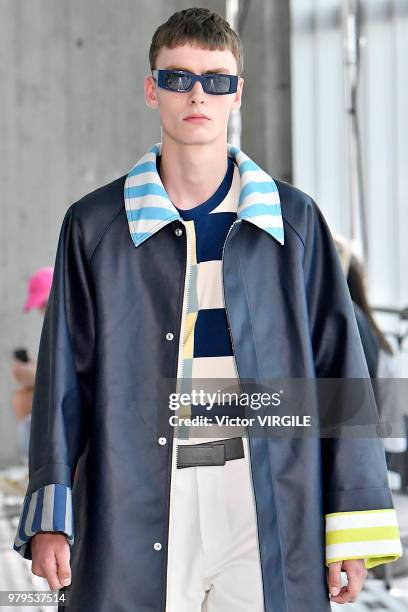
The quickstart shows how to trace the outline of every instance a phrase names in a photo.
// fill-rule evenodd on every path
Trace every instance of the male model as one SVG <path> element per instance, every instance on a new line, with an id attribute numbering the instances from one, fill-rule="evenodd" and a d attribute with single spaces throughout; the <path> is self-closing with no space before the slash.
<path id="1" fill-rule="evenodd" d="M 399 534 L 388 482 L 382 442 L 376 438 L 342 438 L 253 436 L 245 426 L 226 433 L 218 423 L 205 440 L 191 421 L 158 430 L 158 409 L 162 407 L 161 382 L 174 379 L 174 391 L 187 388 L 189 379 L 247 380 L 337 378 L 369 378 L 350 298 L 328 227 L 316 203 L 302 191 L 272 178 L 242 151 L 226 142 L 229 112 L 240 108 L 243 87 L 241 43 L 224 19 L 207 9 L 195 8 L 177 12 L 155 31 L 150 50 L 151 74 L 145 80 L 146 104 L 159 111 L 163 139 L 152 146 L 126 175 L 71 204 L 63 220 L 56 257 L 53 285 L 41 337 L 31 431 L 29 484 L 14 548 L 33 563 L 32 572 L 47 578 L 51 588 L 70 599 L 67 609 L 77 612 L 329 612 L 330 600 L 342 603 L 355 600 L 369 568 L 401 556 Z M 206 405 L 184 405 L 184 417 L 203 416 Z M 340 569 L 347 571 L 348 585 L 340 589 Z"/>

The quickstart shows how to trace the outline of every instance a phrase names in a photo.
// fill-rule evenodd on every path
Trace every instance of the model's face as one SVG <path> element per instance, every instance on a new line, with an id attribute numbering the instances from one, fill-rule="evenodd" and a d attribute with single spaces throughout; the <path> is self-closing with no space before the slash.
<path id="1" fill-rule="evenodd" d="M 200 82 L 196 82 L 190 92 L 174 92 L 166 90 L 157 86 L 155 80 L 152 76 L 147 76 L 145 80 L 145 99 L 149 107 L 159 109 L 160 117 L 163 133 L 169 138 L 181 144 L 208 144 L 219 138 L 226 139 L 228 119 L 231 111 L 240 108 L 244 80 L 241 76 L 238 81 L 238 88 L 236 93 L 221 95 L 214 95 L 205 93 Z M 165 47 L 160 49 L 156 63 L 155 69 L 184 69 L 199 75 L 209 72 L 219 72 L 225 74 L 237 74 L 237 66 L 235 58 L 230 50 L 208 50 L 186 44 L 172 49 Z M 207 116 L 209 120 L 198 122 L 190 122 L 185 119 L 193 113 L 200 113 Z"/>

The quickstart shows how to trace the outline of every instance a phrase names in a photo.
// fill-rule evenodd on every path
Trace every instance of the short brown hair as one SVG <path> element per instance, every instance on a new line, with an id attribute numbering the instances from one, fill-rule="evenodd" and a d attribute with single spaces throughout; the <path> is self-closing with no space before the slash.
<path id="1" fill-rule="evenodd" d="M 206 8 L 199 8 L 195 7 L 182 10 L 171 15 L 169 19 L 158 27 L 154 33 L 149 52 L 150 70 L 156 69 L 156 61 L 159 51 L 162 47 L 173 48 L 189 43 L 211 50 L 219 49 L 224 50 L 229 49 L 233 54 L 237 63 L 237 73 L 241 76 L 243 69 L 243 50 L 241 41 L 238 35 L 221 15 Z"/>

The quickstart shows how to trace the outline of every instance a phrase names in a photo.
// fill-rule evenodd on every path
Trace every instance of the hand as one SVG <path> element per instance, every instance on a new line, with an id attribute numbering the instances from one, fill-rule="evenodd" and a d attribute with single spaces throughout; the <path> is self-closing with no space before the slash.
<path id="1" fill-rule="evenodd" d="M 34 535 L 31 541 L 32 563 L 32 573 L 38 576 L 46 578 L 51 590 L 55 590 L 60 589 L 70 584 L 71 580 L 70 555 L 70 546 L 64 533 L 50 532 L 41 532 Z"/>
<path id="2" fill-rule="evenodd" d="M 341 604 L 351 602 L 355 602 L 363 586 L 364 581 L 368 573 L 363 559 L 351 560 L 347 560 L 330 563 L 327 574 L 328 585 L 331 596 L 330 601 Z M 348 584 L 340 589 L 341 585 L 341 569 L 347 573 Z"/>
<path id="3" fill-rule="evenodd" d="M 34 387 L 35 382 L 36 368 L 36 363 L 32 361 L 25 363 L 18 360 L 14 358 L 12 365 L 12 375 L 19 384 L 23 387 Z"/>

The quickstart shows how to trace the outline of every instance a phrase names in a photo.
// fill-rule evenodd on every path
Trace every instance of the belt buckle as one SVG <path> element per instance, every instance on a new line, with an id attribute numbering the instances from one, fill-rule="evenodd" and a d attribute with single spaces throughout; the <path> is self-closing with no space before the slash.
<path id="1" fill-rule="evenodd" d="M 225 444 L 215 443 L 213 444 L 207 444 L 202 446 L 198 445 L 179 445 L 177 448 L 178 452 L 177 461 L 177 468 L 200 466 L 218 466 L 225 465 L 226 461 L 226 453 Z"/>

